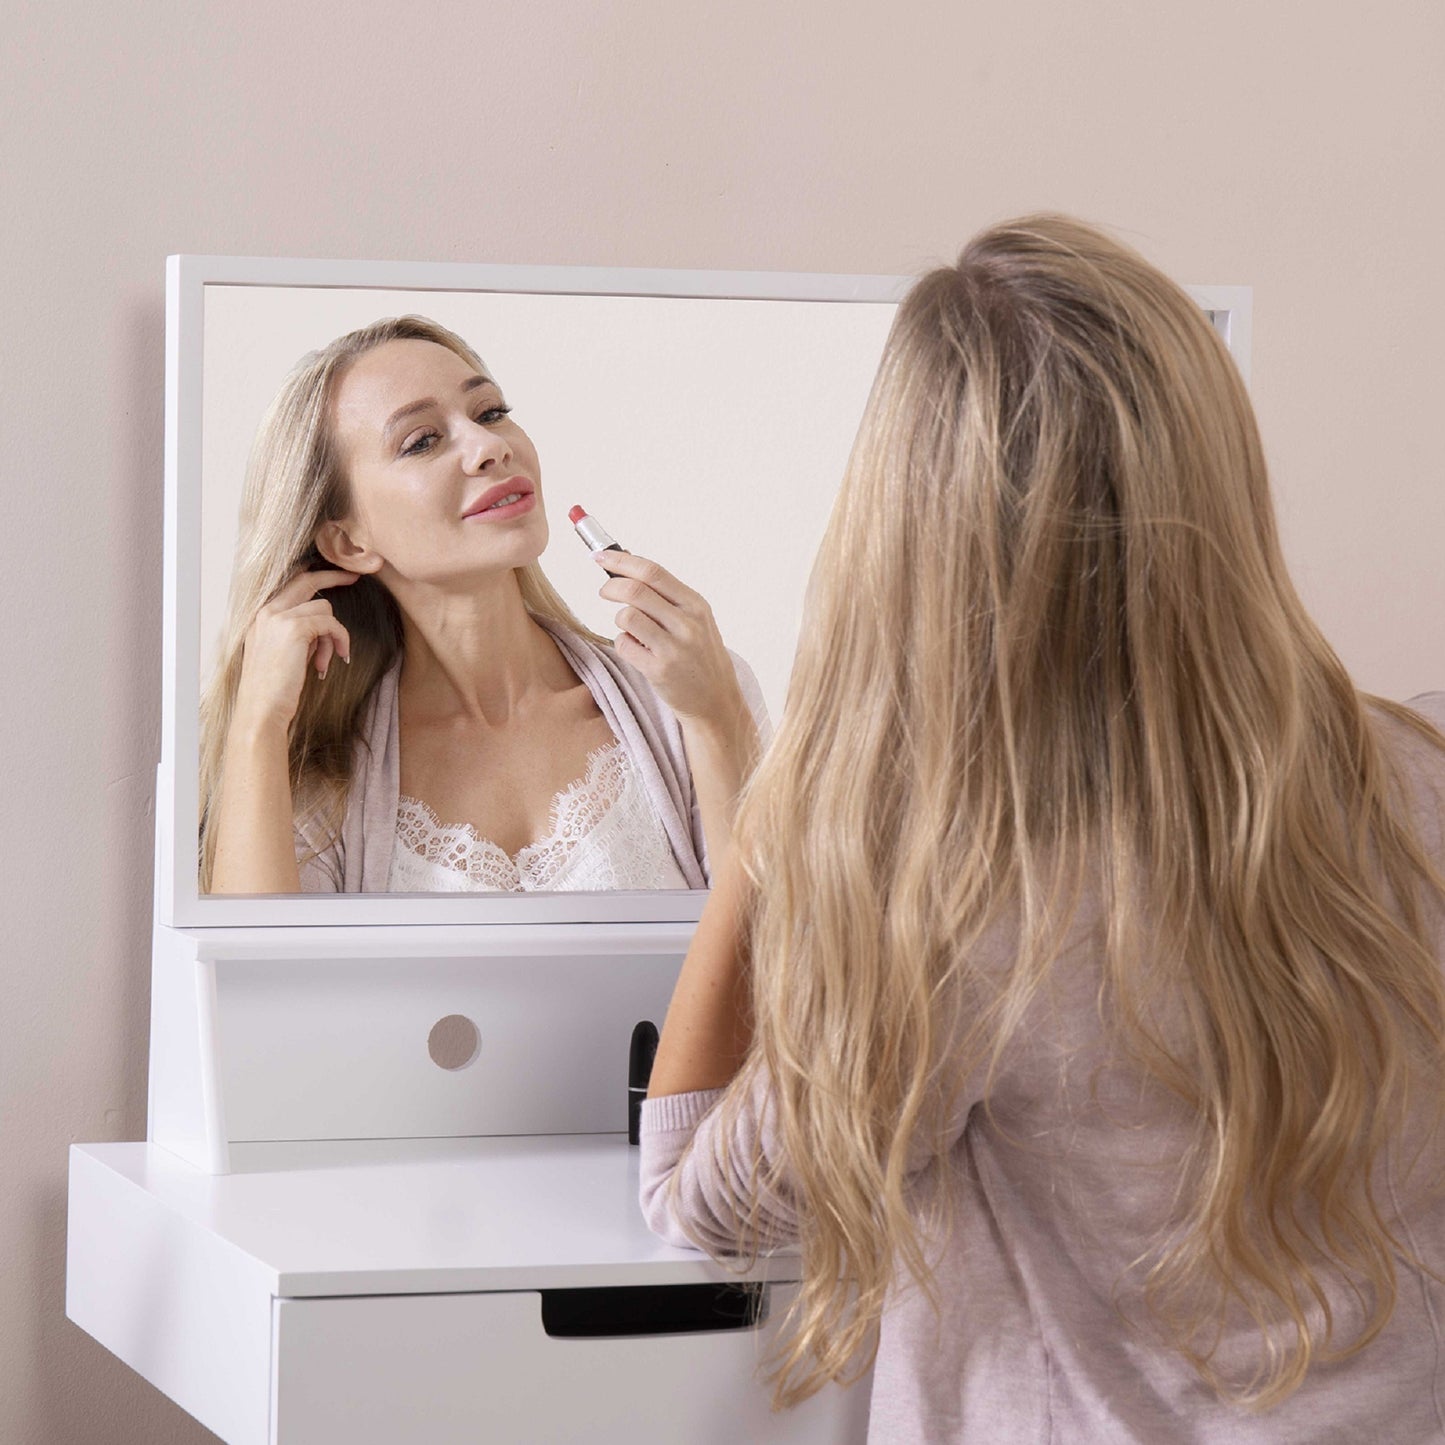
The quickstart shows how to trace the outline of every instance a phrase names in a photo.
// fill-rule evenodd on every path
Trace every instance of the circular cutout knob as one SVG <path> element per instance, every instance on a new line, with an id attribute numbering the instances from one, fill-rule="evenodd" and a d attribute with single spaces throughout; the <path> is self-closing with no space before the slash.
<path id="1" fill-rule="evenodd" d="M 441 1018 L 431 1029 L 427 1041 L 428 1052 L 433 1062 L 445 1070 L 459 1070 L 471 1064 L 479 1054 L 481 1044 L 480 1033 L 473 1021 L 459 1013 Z"/>

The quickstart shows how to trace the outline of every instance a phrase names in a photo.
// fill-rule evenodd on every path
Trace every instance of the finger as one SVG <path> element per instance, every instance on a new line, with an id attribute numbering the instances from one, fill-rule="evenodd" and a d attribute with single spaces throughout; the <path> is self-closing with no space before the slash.
<path id="1" fill-rule="evenodd" d="M 310 571 L 303 570 L 294 575 L 272 598 L 273 605 L 287 609 L 315 597 L 317 592 L 333 587 L 348 585 L 357 581 L 362 574 L 333 568 Z"/>
<path id="2" fill-rule="evenodd" d="M 318 657 L 322 638 L 326 639 L 331 650 L 326 654 L 328 660 L 333 655 L 340 656 L 345 662 L 350 660 L 350 638 L 347 629 L 332 615 L 314 615 L 298 618 L 293 614 L 289 615 L 295 627 L 308 638 L 308 657 Z"/>
<path id="3" fill-rule="evenodd" d="M 331 660 L 335 650 L 335 641 L 329 633 L 320 635 L 317 639 L 312 661 L 319 679 L 324 680 Z"/>
<path id="4" fill-rule="evenodd" d="M 645 583 L 628 579 L 613 579 L 599 589 L 599 596 L 606 600 L 625 604 L 636 609 L 671 631 L 678 632 L 685 626 L 687 619 L 684 610 Z"/>
<path id="5" fill-rule="evenodd" d="M 335 653 L 346 663 L 351 662 L 351 641 L 348 630 L 338 621 L 333 618 L 327 630 L 328 637 L 332 640 Z"/>
<path id="6" fill-rule="evenodd" d="M 300 603 L 295 606 L 285 610 L 285 616 L 291 618 L 310 618 L 335 616 L 331 601 L 319 597 L 311 601 Z"/>
<path id="7" fill-rule="evenodd" d="M 616 615 L 616 622 L 622 633 L 630 636 L 655 655 L 661 650 L 666 650 L 672 640 L 667 630 L 643 612 L 633 607 L 624 607 Z"/>
<path id="8" fill-rule="evenodd" d="M 654 655 L 631 633 L 621 632 L 614 644 L 614 650 L 620 658 L 636 668 L 652 681 L 652 674 L 656 661 Z"/>
<path id="9" fill-rule="evenodd" d="M 603 568 L 614 575 L 631 578 L 648 585 L 675 605 L 688 605 L 702 600 L 698 594 L 657 563 L 633 553 L 623 552 L 601 551 L 593 554 L 594 560 Z"/>

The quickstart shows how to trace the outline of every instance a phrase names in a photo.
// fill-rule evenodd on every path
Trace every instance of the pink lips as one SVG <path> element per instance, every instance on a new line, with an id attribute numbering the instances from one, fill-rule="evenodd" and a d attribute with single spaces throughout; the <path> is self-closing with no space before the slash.
<path id="1" fill-rule="evenodd" d="M 534 487 L 532 481 L 522 476 L 515 476 L 493 486 L 483 493 L 464 513 L 464 519 L 484 515 L 488 519 L 502 520 L 529 511 L 535 502 Z M 517 501 L 501 507 L 495 506 L 502 498 L 518 493 Z"/>

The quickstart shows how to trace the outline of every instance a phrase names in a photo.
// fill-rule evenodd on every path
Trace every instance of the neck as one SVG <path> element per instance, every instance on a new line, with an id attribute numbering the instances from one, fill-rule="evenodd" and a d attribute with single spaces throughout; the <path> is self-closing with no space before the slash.
<path id="1" fill-rule="evenodd" d="M 574 685 L 575 679 L 548 633 L 526 612 L 516 572 L 508 569 L 480 586 L 469 584 L 465 591 L 409 584 L 393 589 L 402 615 L 404 655 L 399 685 L 399 701 L 411 716 L 435 720 L 464 718 L 499 726 L 534 696 Z"/>

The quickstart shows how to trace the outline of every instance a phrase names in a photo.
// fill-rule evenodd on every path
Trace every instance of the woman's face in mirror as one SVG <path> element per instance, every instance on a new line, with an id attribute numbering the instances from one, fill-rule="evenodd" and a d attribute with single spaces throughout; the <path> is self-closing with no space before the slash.
<path id="1" fill-rule="evenodd" d="M 333 397 L 332 431 L 350 494 L 347 516 L 323 526 L 316 542 L 325 557 L 350 571 L 374 573 L 393 592 L 398 581 L 450 590 L 535 561 L 546 546 L 548 531 L 542 501 L 538 458 L 529 437 L 510 417 L 499 386 L 447 347 L 423 339 L 401 339 L 379 345 L 353 361 L 340 378 Z"/>

